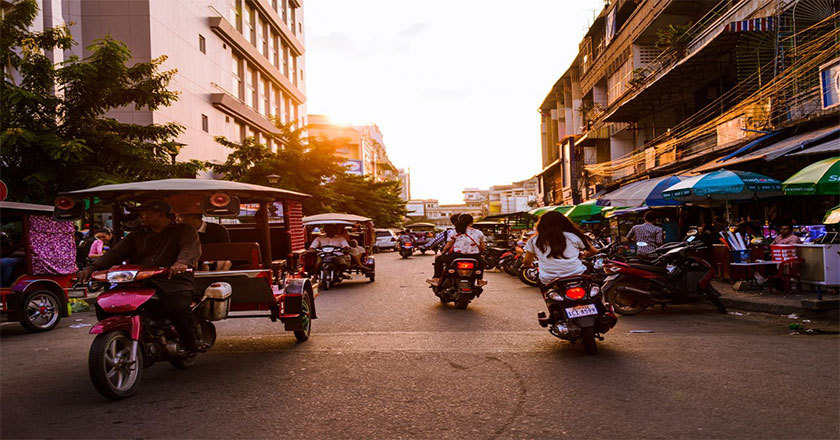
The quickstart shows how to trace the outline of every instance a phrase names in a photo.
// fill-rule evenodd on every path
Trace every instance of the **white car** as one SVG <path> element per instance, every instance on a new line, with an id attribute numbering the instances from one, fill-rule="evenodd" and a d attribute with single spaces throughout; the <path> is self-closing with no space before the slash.
<path id="1" fill-rule="evenodd" d="M 379 252 L 380 250 L 391 249 L 395 251 L 398 250 L 398 237 L 392 230 L 388 229 L 375 229 L 376 238 L 374 246 L 374 252 Z"/>

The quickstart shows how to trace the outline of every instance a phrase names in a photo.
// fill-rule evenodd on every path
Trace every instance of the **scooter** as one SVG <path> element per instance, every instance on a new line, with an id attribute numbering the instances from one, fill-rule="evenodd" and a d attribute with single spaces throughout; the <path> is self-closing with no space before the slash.
<path id="1" fill-rule="evenodd" d="M 412 242 L 408 241 L 400 242 L 399 253 L 402 258 L 406 259 L 412 255 L 414 251 L 414 246 Z"/>
<path id="2" fill-rule="evenodd" d="M 706 261 L 690 254 L 704 246 L 691 235 L 687 240 L 676 244 L 669 243 L 667 251 L 661 253 L 657 250 L 658 257 L 649 262 L 645 262 L 608 260 L 604 262 L 604 271 L 608 275 L 602 288 L 605 296 L 619 314 L 626 315 L 635 315 L 652 305 L 682 304 L 698 302 L 707 299 L 722 313 L 726 313 L 726 308 L 720 300 L 720 295 L 710 283 L 715 274 L 712 266 Z M 648 243 L 638 242 L 640 248 Z"/>
<path id="3" fill-rule="evenodd" d="M 578 340 L 582 343 L 584 350 L 589 354 L 597 354 L 597 340 L 603 340 L 603 335 L 616 325 L 617 319 L 610 306 L 603 304 L 600 287 L 592 278 L 586 275 L 577 275 L 557 279 L 548 284 L 543 294 L 548 311 L 548 315 L 544 312 L 538 312 L 538 321 L 541 326 L 547 328 L 552 335 L 560 339 L 569 341 L 574 345 Z"/>
<path id="4" fill-rule="evenodd" d="M 457 258 L 451 262 L 445 270 L 438 286 L 430 286 L 435 294 L 443 304 L 454 302 L 457 309 L 466 309 L 471 301 L 480 296 L 483 291 L 482 287 L 476 286 L 476 281 L 481 272 L 477 267 L 478 261 L 472 258 Z"/>
<path id="5" fill-rule="evenodd" d="M 95 389 L 105 397 L 115 400 L 124 399 L 136 393 L 143 376 L 143 370 L 158 361 L 168 361 L 177 368 L 182 369 L 195 365 L 195 354 L 184 351 L 179 335 L 161 307 L 159 291 L 143 281 L 155 278 L 167 277 L 171 273 L 165 268 L 155 268 L 132 265 L 123 265 L 92 273 L 91 279 L 109 283 L 109 289 L 97 298 L 96 311 L 99 322 L 90 329 L 90 334 L 96 335 L 89 352 L 89 374 Z M 191 312 L 195 318 L 197 338 L 211 346 L 216 342 L 216 330 L 212 321 L 226 318 L 230 304 L 231 287 L 229 283 L 217 282 L 207 287 L 200 299 L 191 306 Z"/>
<path id="6" fill-rule="evenodd" d="M 324 246 L 318 250 L 318 256 L 322 262 L 318 272 L 319 287 L 325 291 L 338 284 L 344 279 L 342 269 L 336 259 L 345 255 L 341 248 L 330 246 Z"/>

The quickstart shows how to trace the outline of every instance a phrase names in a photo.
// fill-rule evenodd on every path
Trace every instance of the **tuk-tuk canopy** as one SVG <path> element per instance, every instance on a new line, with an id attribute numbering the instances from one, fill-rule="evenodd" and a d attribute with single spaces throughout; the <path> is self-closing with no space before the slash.
<path id="1" fill-rule="evenodd" d="M 311 197 L 307 194 L 270 187 L 246 183 L 222 180 L 204 179 L 185 179 L 166 179 L 120 184 L 103 185 L 81 190 L 65 192 L 61 195 L 80 197 L 95 196 L 110 199 L 127 199 L 133 197 L 163 197 L 173 194 L 186 192 L 211 194 L 220 192 L 239 197 L 243 203 L 249 203 L 271 199 L 277 200 L 286 199 L 299 199 Z"/>
<path id="2" fill-rule="evenodd" d="M 27 203 L 4 201 L 0 201 L 0 211 L 4 210 L 9 211 L 17 211 L 25 213 L 43 213 L 51 215 L 54 209 L 54 206 Z"/>
<path id="3" fill-rule="evenodd" d="M 415 223 L 409 224 L 404 227 L 407 229 L 414 229 L 429 228 L 433 229 L 436 228 L 436 225 L 432 223 L 420 222 Z"/>
<path id="4" fill-rule="evenodd" d="M 352 224 L 356 222 L 368 222 L 373 220 L 366 217 L 351 214 L 339 213 L 325 213 L 304 217 L 302 221 L 304 225 L 323 224 Z"/>

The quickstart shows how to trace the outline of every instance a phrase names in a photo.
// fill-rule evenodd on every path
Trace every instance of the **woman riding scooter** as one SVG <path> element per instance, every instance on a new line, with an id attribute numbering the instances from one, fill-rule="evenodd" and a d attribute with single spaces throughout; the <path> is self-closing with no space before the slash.
<path id="1" fill-rule="evenodd" d="M 482 255 L 485 250 L 485 235 L 480 231 L 471 227 L 474 221 L 473 217 L 468 214 L 461 214 L 458 218 L 455 227 L 456 234 L 450 238 L 445 247 L 442 253 L 447 256 L 436 260 L 434 264 L 434 278 L 425 281 L 436 287 L 439 283 L 445 266 L 454 259 L 459 258 L 474 258 L 478 263 L 477 272 L 478 273 L 476 284 L 480 287 L 488 283 L 483 280 L 484 264 Z"/>
<path id="2" fill-rule="evenodd" d="M 586 267 L 581 260 L 581 253 L 584 257 L 598 253 L 587 237 L 564 215 L 558 212 L 552 211 L 544 214 L 540 219 L 537 225 L 537 234 L 526 242 L 523 266 L 530 267 L 533 263 L 535 256 L 539 264 L 539 280 L 542 288 L 553 280 L 559 278 L 582 274 L 586 271 Z"/>

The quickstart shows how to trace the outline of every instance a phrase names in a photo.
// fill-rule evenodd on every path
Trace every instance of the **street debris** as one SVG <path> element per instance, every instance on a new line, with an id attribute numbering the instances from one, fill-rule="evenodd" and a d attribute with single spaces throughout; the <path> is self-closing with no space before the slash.
<path id="1" fill-rule="evenodd" d="M 729 315 L 738 316 L 744 316 L 744 313 L 738 312 L 728 312 Z"/>
<path id="2" fill-rule="evenodd" d="M 792 313 L 790 314 L 785 316 L 786 318 L 791 319 L 799 319 L 798 315 L 794 313 Z"/>
<path id="3" fill-rule="evenodd" d="M 630 330 L 629 333 L 654 333 L 654 331 L 652 330 Z"/>
<path id="4" fill-rule="evenodd" d="M 788 325 L 789 330 L 793 330 L 789 335 L 805 334 L 809 335 L 832 334 L 840 334 L 840 331 L 832 330 L 826 330 L 814 328 L 806 328 L 802 325 L 797 323 L 792 323 Z"/>
<path id="5" fill-rule="evenodd" d="M 90 305 L 85 301 L 80 299 L 74 298 L 70 298 L 69 303 L 70 309 L 72 313 L 82 312 L 90 310 Z"/>
<path id="6" fill-rule="evenodd" d="M 75 324 L 68 326 L 71 328 L 78 328 L 91 327 L 92 325 L 93 324 L 85 323 L 78 323 L 80 324 Z"/>

